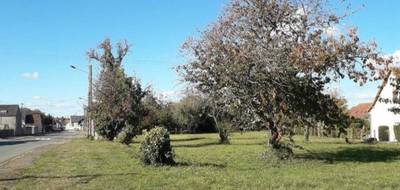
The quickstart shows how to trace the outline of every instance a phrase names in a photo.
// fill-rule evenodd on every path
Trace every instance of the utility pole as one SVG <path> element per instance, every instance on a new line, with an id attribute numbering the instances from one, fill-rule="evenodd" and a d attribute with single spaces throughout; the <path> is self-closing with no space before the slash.
<path id="1" fill-rule="evenodd" d="M 71 68 L 85 73 L 88 74 L 88 102 L 86 110 L 87 130 L 87 136 L 88 138 L 96 136 L 95 135 L 95 129 L 93 124 L 92 113 L 93 86 L 92 81 L 92 65 L 89 60 L 88 69 L 88 71 L 82 70 L 78 68 L 73 65 L 70 65 Z"/>
<path id="2" fill-rule="evenodd" d="M 88 105 L 87 109 L 88 125 L 88 132 L 89 137 L 94 137 L 95 132 L 94 131 L 94 127 L 92 121 L 92 101 L 93 91 L 92 86 L 93 88 L 92 81 L 92 65 L 93 64 L 89 63 L 88 68 L 88 79 L 89 83 L 88 92 Z"/>

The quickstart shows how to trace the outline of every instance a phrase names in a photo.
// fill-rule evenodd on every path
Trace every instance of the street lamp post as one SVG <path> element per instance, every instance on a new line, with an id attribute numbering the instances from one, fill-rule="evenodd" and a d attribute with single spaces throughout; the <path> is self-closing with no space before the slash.
<path id="1" fill-rule="evenodd" d="M 92 64 L 89 64 L 88 67 L 88 72 L 78 68 L 73 65 L 70 65 L 71 68 L 88 74 L 88 99 L 87 114 L 87 118 L 88 136 L 89 138 L 93 136 L 94 138 L 95 134 L 95 130 L 93 124 L 91 113 L 92 105 L 93 88 L 92 79 L 93 81 L 92 72 Z"/>
<path id="2" fill-rule="evenodd" d="M 91 130 L 91 134 L 94 138 L 95 137 L 94 124 L 93 126 L 92 115 L 92 99 L 93 93 L 92 76 L 92 64 L 89 64 L 88 67 L 89 70 L 88 77 L 89 84 L 88 89 L 88 106 L 87 110 L 88 118 L 88 122 L 89 126 L 87 127 Z"/>

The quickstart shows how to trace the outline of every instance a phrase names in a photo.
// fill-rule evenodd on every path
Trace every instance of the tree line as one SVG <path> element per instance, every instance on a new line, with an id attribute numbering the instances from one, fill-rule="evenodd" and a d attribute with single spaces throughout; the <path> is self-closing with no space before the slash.
<path id="1" fill-rule="evenodd" d="M 215 116 L 211 112 L 215 109 L 211 102 L 209 97 L 204 94 L 191 90 L 186 90 L 184 97 L 177 102 L 164 101 L 158 98 L 151 86 L 145 87 L 141 84 L 139 79 L 133 76 L 127 76 L 123 68 L 122 62 L 131 47 L 126 41 L 122 41 L 116 44 L 114 53 L 110 39 L 105 39 L 98 47 L 98 49 L 89 51 L 88 55 L 90 59 L 94 59 L 99 62 L 100 72 L 94 85 L 94 100 L 93 105 L 90 109 L 96 128 L 97 133 L 106 139 L 113 140 L 117 138 L 120 133 L 127 140 L 123 141 L 128 145 L 134 136 L 141 134 L 143 130 L 149 130 L 157 126 L 162 126 L 172 133 L 209 133 L 219 131 L 220 125 L 227 129 L 228 121 L 222 125 L 216 122 Z M 222 138 L 226 137 L 222 142 L 227 142 L 227 130 L 222 130 Z"/>

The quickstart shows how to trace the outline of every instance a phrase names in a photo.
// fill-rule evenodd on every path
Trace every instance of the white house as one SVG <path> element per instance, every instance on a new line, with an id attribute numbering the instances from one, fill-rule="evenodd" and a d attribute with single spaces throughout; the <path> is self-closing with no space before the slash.
<path id="1" fill-rule="evenodd" d="M 396 142 L 400 137 L 395 137 L 394 126 L 400 123 L 400 114 L 395 114 L 389 109 L 400 106 L 397 104 L 392 103 L 397 101 L 399 101 L 399 95 L 395 89 L 396 88 L 394 84 L 396 78 L 400 78 L 400 69 L 396 68 L 392 68 L 384 79 L 372 104 L 368 111 L 370 119 L 371 124 L 370 137 L 375 137 L 378 141 L 383 139 L 379 139 L 379 127 L 388 127 L 389 136 L 388 139 L 391 142 Z"/>
<path id="2" fill-rule="evenodd" d="M 84 126 L 84 122 L 85 118 L 84 116 L 70 116 L 69 121 L 66 125 L 65 128 L 67 130 L 82 130 Z"/>

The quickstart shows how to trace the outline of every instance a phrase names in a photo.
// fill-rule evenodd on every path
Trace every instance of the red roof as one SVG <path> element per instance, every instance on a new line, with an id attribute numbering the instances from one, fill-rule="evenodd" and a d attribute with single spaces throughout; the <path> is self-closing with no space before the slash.
<path id="1" fill-rule="evenodd" d="M 372 105 L 372 103 L 362 103 L 353 107 L 347 111 L 347 114 L 352 117 L 357 118 L 363 119 L 368 118 L 368 111 L 369 109 Z"/>

